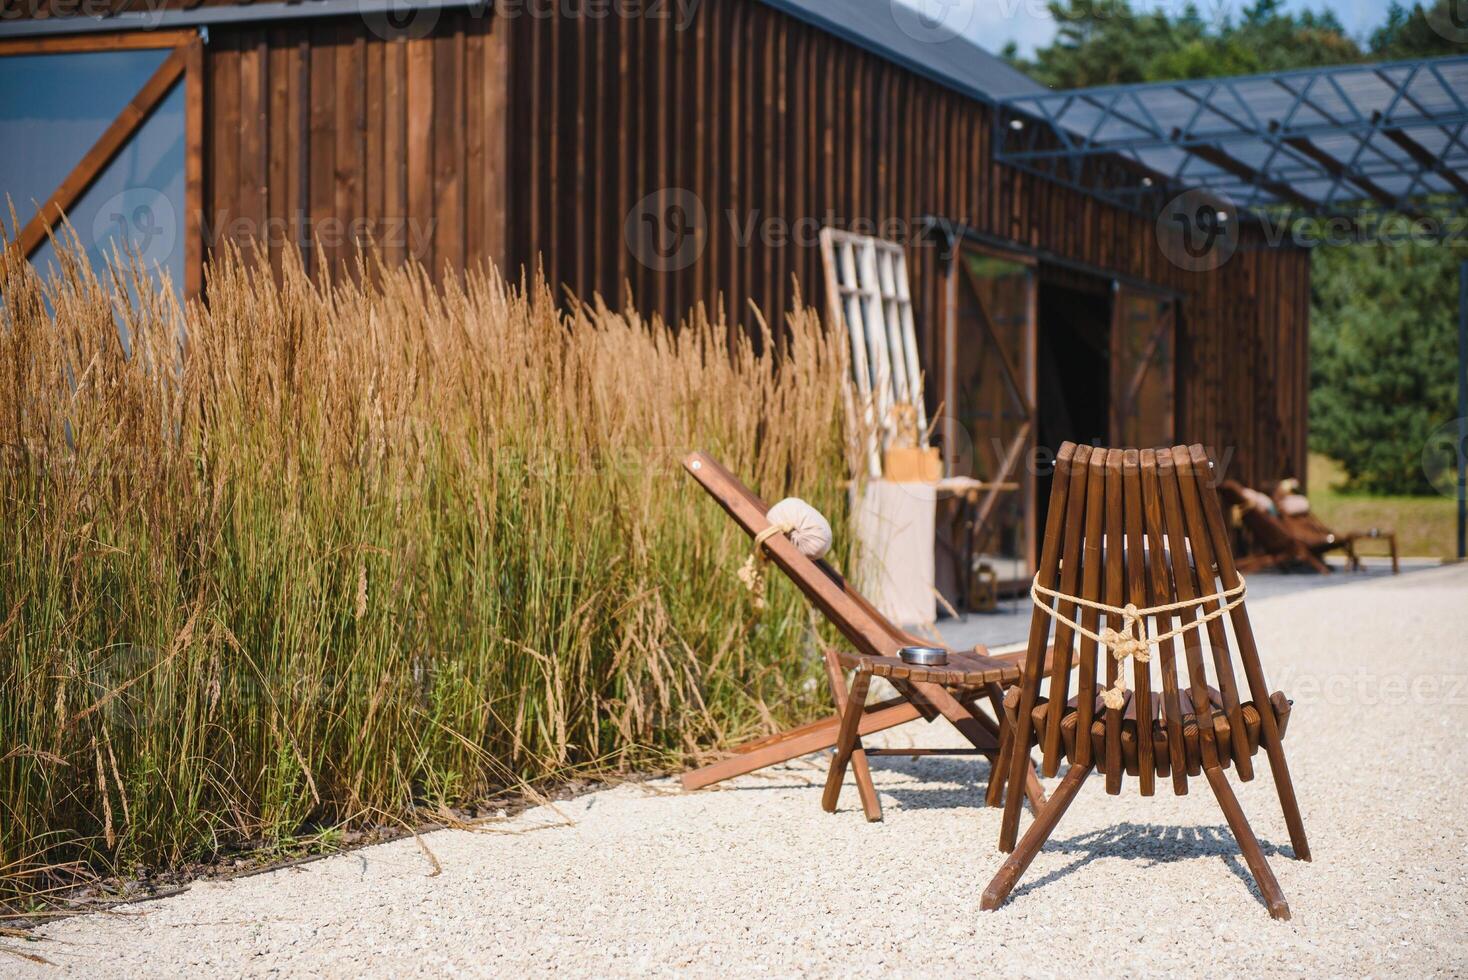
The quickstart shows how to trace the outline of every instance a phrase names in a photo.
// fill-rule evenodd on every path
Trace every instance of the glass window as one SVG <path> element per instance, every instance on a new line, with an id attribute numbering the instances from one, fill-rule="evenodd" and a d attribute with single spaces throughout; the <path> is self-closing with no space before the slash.
<path id="1" fill-rule="evenodd" d="M 36 203 L 48 198 L 170 53 L 168 49 L 11 56 L 0 57 L 0 197 L 2 203 L 8 194 L 22 226 L 36 214 Z M 185 248 L 183 242 L 185 141 L 184 86 L 180 80 L 68 211 L 68 217 L 95 267 L 100 268 L 116 243 L 125 242 L 152 266 L 166 271 L 176 290 L 182 292 Z M 44 272 L 56 262 L 51 244 L 45 241 L 32 255 L 32 262 Z"/>

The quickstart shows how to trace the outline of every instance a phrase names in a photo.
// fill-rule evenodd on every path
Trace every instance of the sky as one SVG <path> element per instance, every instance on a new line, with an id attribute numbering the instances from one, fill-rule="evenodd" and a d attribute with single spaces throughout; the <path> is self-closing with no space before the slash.
<path id="1" fill-rule="evenodd" d="M 1036 47 L 1049 43 L 1055 32 L 1055 24 L 1047 14 L 1045 0 L 898 0 L 921 10 L 936 9 L 945 22 L 964 26 L 964 32 L 983 47 L 997 53 L 1011 40 L 1017 43 L 1022 54 L 1030 55 Z M 1390 0 L 1287 0 L 1285 8 L 1293 11 L 1331 9 L 1347 31 L 1361 40 L 1384 21 Z M 1205 17 L 1230 16 L 1237 18 L 1247 0 L 1193 0 Z M 1182 8 L 1188 0 L 1133 0 L 1134 9 Z"/>

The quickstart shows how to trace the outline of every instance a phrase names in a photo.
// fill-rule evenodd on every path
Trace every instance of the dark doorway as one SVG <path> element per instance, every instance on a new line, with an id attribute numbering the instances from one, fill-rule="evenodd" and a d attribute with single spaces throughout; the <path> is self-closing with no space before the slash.
<path id="1" fill-rule="evenodd" d="M 1112 291 L 1110 281 L 1065 270 L 1062 274 L 1047 275 L 1043 266 L 1038 290 L 1037 409 L 1038 448 L 1037 517 L 1041 526 L 1047 513 L 1053 473 L 1047 462 L 1063 441 L 1107 445 L 1110 404 L 1110 340 L 1112 312 Z"/>

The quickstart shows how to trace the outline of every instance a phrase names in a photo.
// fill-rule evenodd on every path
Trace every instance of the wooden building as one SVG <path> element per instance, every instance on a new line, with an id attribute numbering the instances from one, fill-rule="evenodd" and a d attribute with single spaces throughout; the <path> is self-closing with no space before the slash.
<path id="1" fill-rule="evenodd" d="M 928 405 L 951 415 L 949 455 L 989 476 L 1017 440 L 1025 450 L 1073 439 L 1134 442 L 1203 441 L 1246 483 L 1305 474 L 1309 257 L 1304 250 L 1268 246 L 1258 228 L 1241 221 L 1224 262 L 1199 269 L 1162 245 L 1156 216 L 1121 209 L 994 161 L 995 99 L 1039 87 L 969 42 L 904 23 L 887 0 L 501 0 L 497 9 L 433 0 L 393 13 L 386 0 L 237 4 L 207 0 L 169 0 L 134 11 L 129 0 L 92 0 L 85 19 L 59 0 L 2 0 L 0 73 L 12 59 L 69 59 L 67 73 L 86 78 L 89 60 L 130 48 L 156 49 L 156 74 L 109 129 L 118 147 L 141 138 L 155 108 L 177 99 L 171 178 L 179 278 L 194 291 L 207 249 L 222 241 L 295 242 L 317 267 L 346 258 L 357 241 L 374 241 L 392 260 L 415 255 L 442 275 L 487 258 L 510 270 L 536 265 L 578 295 L 619 301 L 627 288 L 637 308 L 675 318 L 697 303 L 722 303 L 736 319 L 754 302 L 776 322 L 800 288 L 808 302 L 824 304 L 817 231 L 825 225 L 865 231 L 907 244 Z M 1043 471 L 1011 499 L 1003 547 L 1021 559 L 1032 549 Z M 74 213 L 97 188 L 73 170 L 51 201 Z M 89 163 L 97 181 L 119 151 L 102 146 Z"/>

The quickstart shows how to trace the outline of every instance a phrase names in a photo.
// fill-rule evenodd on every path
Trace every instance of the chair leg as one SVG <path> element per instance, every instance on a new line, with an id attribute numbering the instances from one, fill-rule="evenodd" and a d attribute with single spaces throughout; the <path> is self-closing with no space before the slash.
<path id="1" fill-rule="evenodd" d="M 991 760 L 991 770 L 985 798 L 986 805 L 990 807 L 1001 807 L 1003 798 L 1004 775 L 1010 751 L 1010 740 L 1012 736 L 1013 726 L 1003 704 L 1002 689 L 996 684 L 990 684 L 988 693 L 1000 728 L 1000 744 L 997 756 Z"/>
<path id="2" fill-rule="evenodd" d="M 1004 800 L 1004 810 L 997 849 L 1004 853 L 1012 852 L 1016 847 L 1022 798 L 1018 790 L 1022 778 L 1025 792 L 1037 816 L 1047 805 L 1043 789 L 1039 781 L 1036 766 L 1028 744 L 1019 745 L 1020 738 L 1012 738 L 1009 746 L 1010 756 L 1003 761 L 1004 777 L 1009 791 Z M 1027 743 L 1031 734 L 1029 726 L 1021 724 L 1022 714 L 1005 699 L 1005 717 L 1015 732 L 1024 731 Z"/>
<path id="3" fill-rule="evenodd" d="M 867 757 L 862 745 L 858 728 L 855 746 L 852 751 L 851 763 L 864 813 L 869 823 L 882 820 L 882 808 L 872 780 Z M 824 656 L 829 685 L 837 711 L 844 716 L 850 701 L 844 675 L 834 651 L 826 650 Z"/>
<path id="4" fill-rule="evenodd" d="M 1309 549 L 1301 547 L 1302 559 L 1316 571 L 1321 574 L 1331 574 L 1332 570 L 1328 564 L 1319 556 Z"/>
<path id="5" fill-rule="evenodd" d="M 1013 852 L 1005 861 L 983 893 L 981 904 L 982 910 L 995 910 L 1002 905 L 1057 825 L 1085 780 L 1093 770 L 1092 764 L 1072 766 L 1047 804 L 1037 811 L 1035 819 Z"/>
<path id="6" fill-rule="evenodd" d="M 847 766 L 858 743 L 858 730 L 871 675 L 859 670 L 855 675 L 849 692 L 846 710 L 842 714 L 842 721 L 821 804 L 827 812 L 835 812 Z"/>
<path id="7" fill-rule="evenodd" d="M 1025 779 L 1025 795 L 1036 814 L 1046 805 L 1047 800 L 1032 757 L 1027 752 Z M 1002 807 L 1002 786 L 1009 778 L 1011 744 L 1005 739 L 996 764 L 996 771 L 991 773 L 991 787 L 995 773 L 999 776 L 1001 788 L 990 805 Z M 1017 719 L 1013 710 L 1005 704 L 1002 693 L 991 693 L 995 706 L 995 712 L 1001 724 L 1001 735 L 1010 735 L 1017 726 Z M 1006 849 L 1001 846 L 1001 850 L 1012 850 L 1012 846 Z M 992 685 L 997 692 L 997 685 Z"/>
<path id="8" fill-rule="evenodd" d="M 1204 767 L 1204 772 L 1243 854 L 1244 859 L 1255 879 L 1271 917 L 1287 921 L 1291 916 L 1286 900 L 1254 834 L 1246 819 L 1234 793 L 1221 769 L 1213 766 Z"/>
<path id="9" fill-rule="evenodd" d="M 1309 846 L 1292 781 L 1281 742 L 1276 739 L 1265 742 L 1265 748 L 1276 787 L 1277 794 L 1290 836 L 1292 849 L 1296 858 L 1307 862 L 1312 860 Z"/>
<path id="10" fill-rule="evenodd" d="M 991 726 L 972 704 L 961 703 L 942 687 L 929 685 L 925 692 L 939 710 L 961 734 L 1003 770 L 1007 765 L 1001 747 L 1006 715 L 1001 711 L 997 723 Z M 1045 805 L 1045 795 L 1032 760 L 1028 756 L 1024 791 L 1033 808 L 1037 810 Z M 1000 737 L 997 741 L 990 731 L 990 727 L 997 729 Z M 1009 724 L 1015 723 L 1011 717 Z"/>

